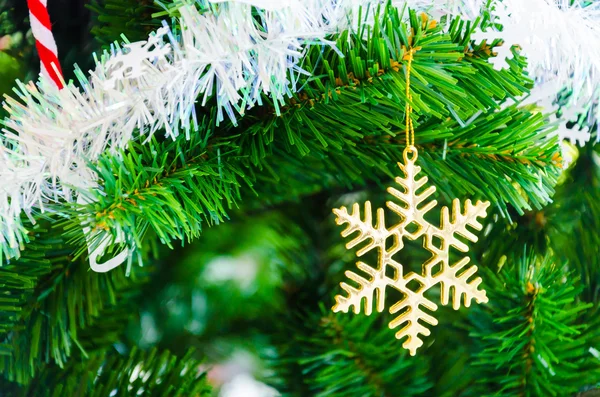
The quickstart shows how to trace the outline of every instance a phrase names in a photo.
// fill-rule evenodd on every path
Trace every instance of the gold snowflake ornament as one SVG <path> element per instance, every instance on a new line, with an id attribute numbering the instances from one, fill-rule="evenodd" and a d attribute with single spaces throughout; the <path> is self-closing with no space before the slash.
<path id="1" fill-rule="evenodd" d="M 423 309 L 435 312 L 437 305 L 424 296 L 425 292 L 439 283 L 441 287 L 441 303 L 446 306 L 451 296 L 453 309 L 459 309 L 463 296 L 465 307 L 469 307 L 472 299 L 479 303 L 487 303 L 486 291 L 477 288 L 482 280 L 478 277 L 469 281 L 478 268 L 469 264 L 469 257 L 465 256 L 453 265 L 449 264 L 449 252 L 451 246 L 461 252 L 468 252 L 468 247 L 459 237 L 475 242 L 477 238 L 466 226 L 481 231 L 482 225 L 476 218 L 486 216 L 489 203 L 479 201 L 474 205 L 468 199 L 462 213 L 458 199 L 453 200 L 451 216 L 447 207 L 443 207 L 441 213 L 441 226 L 435 226 L 424 219 L 425 214 L 438 204 L 436 200 L 426 201 L 437 189 L 432 185 L 417 195 L 418 190 L 426 185 L 428 178 L 415 179 L 421 170 L 415 163 L 418 156 L 414 146 L 404 151 L 404 164 L 397 163 L 404 175 L 395 179 L 401 190 L 391 187 L 387 191 L 400 202 L 387 201 L 387 207 L 400 216 L 400 222 L 388 228 L 385 224 L 383 208 L 377 209 L 376 223 L 374 224 L 369 200 L 364 205 L 364 219 L 361 219 L 359 204 L 354 204 L 351 213 L 344 207 L 333 210 L 338 225 L 347 224 L 341 236 L 346 237 L 354 233 L 359 233 L 345 246 L 350 249 L 362 243 L 366 243 L 357 252 L 358 258 L 375 248 L 379 252 L 377 268 L 360 261 L 356 266 L 370 277 L 364 277 L 351 271 L 345 273 L 347 277 L 357 283 L 357 287 L 341 282 L 341 287 L 347 292 L 346 296 L 337 295 L 333 311 L 348 312 L 352 306 L 354 313 L 360 313 L 363 299 L 365 315 L 371 315 L 374 302 L 379 313 L 384 309 L 386 288 L 391 287 L 403 294 L 402 298 L 389 309 L 391 314 L 399 315 L 388 324 L 391 330 L 404 325 L 396 334 L 396 339 L 407 337 L 402 346 L 414 356 L 423 342 L 420 335 L 428 336 L 431 332 L 424 324 L 437 325 L 437 320 Z M 405 239 L 414 240 L 422 237 L 424 249 L 431 252 L 432 256 L 423 266 L 422 274 L 404 273 L 402 264 L 392 258 L 403 248 Z M 386 269 L 389 265 L 394 269 L 394 277 L 386 276 Z M 410 281 L 416 281 L 419 286 L 415 290 L 408 288 Z M 386 247 L 388 241 L 392 247 Z"/>

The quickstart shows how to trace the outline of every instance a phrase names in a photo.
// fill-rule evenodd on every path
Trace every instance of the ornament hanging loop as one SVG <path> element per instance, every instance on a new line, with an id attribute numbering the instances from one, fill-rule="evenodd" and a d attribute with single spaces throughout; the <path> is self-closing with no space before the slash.
<path id="1" fill-rule="evenodd" d="M 83 233 L 87 241 L 90 267 L 93 271 L 100 273 L 105 273 L 119 266 L 129 258 L 130 254 L 130 250 L 126 248 L 114 257 L 100 264 L 98 260 L 103 256 L 106 249 L 111 243 L 110 235 L 105 235 L 100 239 L 100 243 L 92 250 L 92 229 L 88 226 L 83 226 Z M 112 244 L 118 244 L 126 241 L 123 232 L 119 232 Z M 79 194 L 77 200 L 78 204 L 85 205 L 91 203 L 83 194 Z"/>
<path id="2" fill-rule="evenodd" d="M 417 148 L 413 145 L 410 145 L 405 148 L 403 152 L 403 156 L 405 164 L 410 163 L 408 162 L 415 163 L 418 157 L 418 152 Z"/>

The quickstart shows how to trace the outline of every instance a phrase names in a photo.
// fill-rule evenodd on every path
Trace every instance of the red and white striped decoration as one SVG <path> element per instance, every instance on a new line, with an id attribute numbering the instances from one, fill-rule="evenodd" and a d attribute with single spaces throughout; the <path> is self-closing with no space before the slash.
<path id="1" fill-rule="evenodd" d="M 57 47 L 51 29 L 51 24 L 47 8 L 47 0 L 27 0 L 29 9 L 31 28 L 36 41 L 36 45 L 40 59 L 41 67 L 41 73 L 50 79 L 48 81 L 53 81 L 59 89 L 63 89 L 62 77 L 62 73 L 57 55 Z"/>

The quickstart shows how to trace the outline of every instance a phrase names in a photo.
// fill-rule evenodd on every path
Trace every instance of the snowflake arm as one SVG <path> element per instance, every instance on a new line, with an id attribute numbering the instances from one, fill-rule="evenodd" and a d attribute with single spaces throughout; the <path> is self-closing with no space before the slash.
<path id="1" fill-rule="evenodd" d="M 433 200 L 428 202 L 420 208 L 418 207 L 433 194 L 436 190 L 435 186 L 430 186 L 421 193 L 417 194 L 417 190 L 424 186 L 428 182 L 428 178 L 425 176 L 417 180 L 416 178 L 422 167 L 416 166 L 414 162 L 407 162 L 406 166 L 398 162 L 398 165 L 404 174 L 404 177 L 395 177 L 396 183 L 402 187 L 403 192 L 391 186 L 387 190 L 391 195 L 400 200 L 401 204 L 396 203 L 392 201 L 388 201 L 386 205 L 401 217 L 402 221 L 397 227 L 402 227 L 406 232 L 405 227 L 414 222 L 419 225 L 419 229 L 413 233 L 406 233 L 411 239 L 415 239 L 421 236 L 424 231 L 422 225 L 425 223 L 424 216 L 427 212 L 437 205 L 437 201 Z"/>
<path id="2" fill-rule="evenodd" d="M 444 270 L 433 278 L 441 284 L 441 295 L 440 300 L 443 305 L 447 305 L 451 294 L 451 289 L 453 289 L 452 300 L 453 309 L 458 310 L 460 306 L 461 297 L 464 296 L 463 302 L 465 307 L 469 307 L 473 298 L 479 303 L 487 303 L 488 301 L 485 290 L 477 289 L 483 280 L 479 276 L 471 281 L 467 280 L 476 273 L 477 269 L 476 265 L 468 266 L 465 270 L 461 272 L 470 261 L 469 257 L 465 257 L 452 266 L 448 265 L 444 266 Z"/>
<path id="3" fill-rule="evenodd" d="M 343 237 L 347 237 L 353 233 L 358 232 L 357 236 L 346 244 L 347 249 L 351 249 L 361 243 L 367 241 L 369 242 L 357 251 L 357 256 L 361 256 L 374 248 L 379 248 L 380 252 L 384 252 L 386 240 L 391 234 L 385 227 L 384 210 L 380 208 L 377 212 L 377 221 L 374 226 L 373 223 L 371 208 L 371 204 L 368 200 L 364 205 L 365 212 L 363 221 L 360 214 L 360 206 L 356 202 L 353 206 L 351 215 L 345 207 L 333 210 L 336 216 L 336 223 L 339 225 L 347 224 L 346 228 L 341 233 Z"/>
<path id="4" fill-rule="evenodd" d="M 464 213 L 460 209 L 460 200 L 454 199 L 452 205 L 452 213 L 451 217 L 447 207 L 442 207 L 441 223 L 441 227 L 440 231 L 444 234 L 446 244 L 453 246 L 461 252 L 468 252 L 468 245 L 459 240 L 457 235 L 461 236 L 473 242 L 478 240 L 477 236 L 467 229 L 467 225 L 477 230 L 481 230 L 483 226 L 477 219 L 479 217 L 485 217 L 487 214 L 486 210 L 489 206 L 489 202 L 484 202 L 478 201 L 474 206 L 470 200 L 466 200 Z"/>
<path id="5" fill-rule="evenodd" d="M 369 316 L 372 312 L 373 300 L 376 304 L 376 310 L 381 313 L 384 309 L 385 297 L 385 289 L 388 283 L 385 275 L 385 271 L 377 270 L 362 262 L 358 262 L 357 267 L 372 277 L 372 279 L 368 280 L 351 271 L 346 271 L 345 274 L 348 278 L 356 282 L 359 286 L 356 288 L 346 283 L 341 283 L 341 287 L 347 292 L 347 296 L 336 295 L 336 303 L 333 309 L 334 313 L 339 311 L 348 312 L 352 306 L 355 314 L 360 313 L 361 307 L 361 303 L 364 298 L 364 313 Z"/>
<path id="6" fill-rule="evenodd" d="M 441 227 L 438 229 L 432 226 L 427 231 L 424 241 L 424 247 L 434 255 L 424 266 L 424 273 L 426 277 L 441 283 L 441 293 L 440 300 L 443 305 L 447 305 L 452 291 L 452 305 L 455 310 L 460 309 L 460 300 L 463 295 L 465 307 L 469 307 L 473 298 L 479 303 L 488 302 L 485 291 L 477 289 L 482 280 L 479 277 L 469 282 L 469 278 L 478 270 L 476 266 L 466 266 L 469 262 L 469 257 L 464 257 L 451 267 L 449 263 L 449 250 L 451 245 L 461 252 L 468 252 L 468 246 L 462 241 L 458 239 L 458 235 L 472 242 L 477 242 L 477 236 L 466 228 L 468 226 L 480 231 L 483 227 L 477 218 L 486 216 L 489 203 L 478 201 L 474 206 L 469 199 L 465 203 L 464 211 L 461 212 L 459 199 L 454 199 L 452 205 L 452 215 L 447 207 L 442 207 L 441 218 Z M 436 246 L 433 241 L 434 237 L 440 240 L 440 247 Z M 441 270 L 434 274 L 434 270 L 441 263 Z"/>
<path id="7" fill-rule="evenodd" d="M 403 324 L 407 324 L 403 328 L 396 333 L 396 338 L 400 339 L 407 337 L 402 346 L 409 350 L 410 354 L 414 357 L 418 348 L 424 344 L 420 335 L 429 336 L 431 331 L 422 323 L 427 323 L 433 326 L 437 325 L 438 321 L 432 316 L 423 310 L 422 307 L 432 311 L 437 310 L 437 305 L 428 299 L 423 294 L 432 285 L 428 280 L 412 272 L 403 280 L 401 292 L 405 294 L 404 298 L 395 304 L 390 309 L 390 314 L 401 313 L 389 323 L 389 329 L 395 329 Z M 418 280 L 423 286 L 416 292 L 404 287 L 406 283 L 414 279 Z"/>

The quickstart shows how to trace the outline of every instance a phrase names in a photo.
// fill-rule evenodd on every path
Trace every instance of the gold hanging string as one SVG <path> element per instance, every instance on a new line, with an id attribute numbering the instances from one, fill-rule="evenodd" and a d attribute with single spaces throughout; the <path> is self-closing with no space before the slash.
<path id="1" fill-rule="evenodd" d="M 410 81 L 412 64 L 414 49 L 410 48 L 407 55 L 408 59 L 406 70 L 406 94 L 407 100 L 405 109 L 406 117 L 406 147 L 404 151 L 404 156 L 406 161 L 409 153 L 413 155 L 412 161 L 415 161 L 417 156 L 417 151 L 415 145 L 415 138 L 413 121 L 411 115 L 413 110 L 411 104 L 410 106 L 410 101 L 412 101 L 412 96 L 410 90 Z"/>

